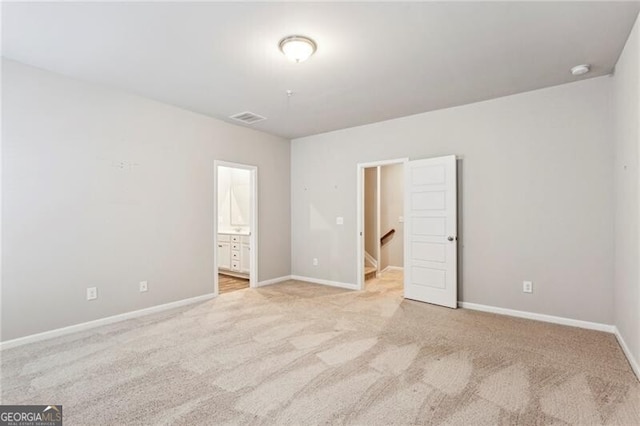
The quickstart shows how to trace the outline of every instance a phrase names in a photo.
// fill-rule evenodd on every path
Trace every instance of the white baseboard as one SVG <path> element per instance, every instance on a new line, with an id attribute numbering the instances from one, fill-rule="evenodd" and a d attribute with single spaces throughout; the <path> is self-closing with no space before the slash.
<path id="1" fill-rule="evenodd" d="M 290 275 L 279 277 L 276 278 L 258 282 L 256 286 L 257 287 L 261 287 L 279 283 L 282 282 L 287 281 L 292 279 L 292 278 L 293 277 Z"/>
<path id="2" fill-rule="evenodd" d="M 0 343 L 0 351 L 24 345 L 70 334 L 138 317 L 183 306 L 205 301 L 216 297 L 213 293 L 168 303 L 125 313 L 86 322 L 35 334 L 6 341 Z"/>
<path id="3" fill-rule="evenodd" d="M 622 336 L 616 326 L 614 326 L 614 333 L 618 342 L 622 349 L 628 361 L 638 380 L 640 380 L 640 365 L 634 357 Z"/>
<path id="4" fill-rule="evenodd" d="M 563 325 L 577 327 L 587 329 L 614 333 L 615 326 L 611 325 L 586 321 L 548 315 L 497 307 L 472 303 L 466 302 L 458 302 L 458 306 L 462 308 L 510 316 L 528 319 Z"/>
<path id="5" fill-rule="evenodd" d="M 551 323 L 588 329 L 612 333 L 614 334 L 636 377 L 640 380 L 640 365 L 634 357 L 622 336 L 616 326 L 611 325 L 572 319 L 542 314 L 496 307 L 466 302 L 458 302 L 458 306 L 462 308 L 516 317 L 541 321 Z"/>
<path id="6" fill-rule="evenodd" d="M 292 275 L 291 279 L 302 281 L 310 282 L 311 283 L 325 285 L 335 287 L 343 288 L 353 290 L 359 290 L 358 285 L 350 283 L 346 283 L 335 281 L 306 277 L 302 276 Z"/>
<path id="7" fill-rule="evenodd" d="M 390 270 L 394 270 L 403 271 L 404 269 L 403 267 L 393 266 L 390 265 L 386 267 L 380 272 L 383 273 Z"/>

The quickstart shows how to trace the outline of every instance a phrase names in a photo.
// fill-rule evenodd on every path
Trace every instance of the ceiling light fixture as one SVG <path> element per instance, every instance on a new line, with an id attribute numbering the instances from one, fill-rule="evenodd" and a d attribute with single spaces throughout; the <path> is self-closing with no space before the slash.
<path id="1" fill-rule="evenodd" d="M 297 63 L 307 60 L 317 49 L 316 43 L 311 39 L 307 37 L 298 35 L 294 35 L 283 38 L 279 43 L 279 47 L 283 54 L 290 60 Z"/>
<path id="2" fill-rule="evenodd" d="M 578 65 L 570 69 L 573 76 L 579 76 L 585 74 L 589 72 L 591 67 L 589 64 L 581 64 L 583 65 Z"/>

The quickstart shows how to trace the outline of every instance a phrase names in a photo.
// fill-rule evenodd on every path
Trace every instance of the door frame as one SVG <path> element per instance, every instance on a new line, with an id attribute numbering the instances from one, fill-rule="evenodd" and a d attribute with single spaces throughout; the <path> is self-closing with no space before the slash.
<path id="1" fill-rule="evenodd" d="M 225 167 L 248 170 L 250 171 L 250 193 L 251 197 L 250 206 L 250 246 L 251 248 L 249 282 L 250 288 L 257 288 L 258 279 L 258 212 L 258 185 L 257 166 L 219 160 L 214 160 L 214 177 L 213 181 L 214 185 L 214 207 L 213 211 L 214 215 L 213 239 L 214 257 L 214 294 L 216 297 L 219 293 L 218 264 L 217 252 L 218 240 L 218 173 L 219 167 Z"/>
<path id="2" fill-rule="evenodd" d="M 409 160 L 408 158 L 395 158 L 397 159 L 382 160 L 373 162 L 357 163 L 357 216 L 356 233 L 357 251 L 356 274 L 356 286 L 358 290 L 364 290 L 364 208 L 364 169 L 369 168 L 398 164 L 402 164 L 404 169 Z M 405 246 L 407 239 L 407 228 L 405 225 L 403 231 Z M 403 216 L 406 216 L 406 203 L 403 203 Z M 380 175 L 378 175 L 378 182 L 380 182 Z M 403 187 L 403 194 L 405 190 Z"/>

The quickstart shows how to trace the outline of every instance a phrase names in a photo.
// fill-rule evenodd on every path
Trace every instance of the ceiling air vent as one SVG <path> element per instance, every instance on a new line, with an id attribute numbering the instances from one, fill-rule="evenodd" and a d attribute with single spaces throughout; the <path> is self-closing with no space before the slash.
<path id="1" fill-rule="evenodd" d="M 240 121 L 246 124 L 253 124 L 260 121 L 267 119 L 264 117 L 248 111 L 246 111 L 230 116 L 230 118 L 235 120 Z"/>

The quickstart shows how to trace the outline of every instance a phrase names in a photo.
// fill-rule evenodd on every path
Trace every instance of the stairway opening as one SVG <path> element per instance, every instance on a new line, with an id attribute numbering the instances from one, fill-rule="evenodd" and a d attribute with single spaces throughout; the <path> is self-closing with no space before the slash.
<path id="1" fill-rule="evenodd" d="M 403 215 L 404 209 L 404 163 L 394 163 L 363 168 L 363 260 L 364 282 L 377 278 L 383 271 L 394 270 L 402 270 L 404 262 L 404 243 L 403 239 L 404 231 L 403 227 L 404 221 Z"/>

